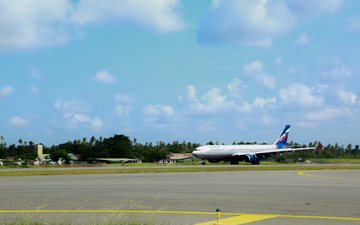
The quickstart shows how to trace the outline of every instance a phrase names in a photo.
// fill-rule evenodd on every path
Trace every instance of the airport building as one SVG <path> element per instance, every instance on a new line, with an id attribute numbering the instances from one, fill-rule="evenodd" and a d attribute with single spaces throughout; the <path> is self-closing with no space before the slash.
<path id="1" fill-rule="evenodd" d="M 141 163 L 143 162 L 139 159 L 121 158 L 90 158 L 86 160 L 88 161 L 87 162 L 91 164 L 116 164 L 133 163 Z"/>
<path id="2" fill-rule="evenodd" d="M 191 161 L 193 160 L 193 156 L 192 153 L 172 153 L 168 154 L 166 159 L 162 159 L 157 162 L 159 163 L 173 163 L 184 162 Z"/>

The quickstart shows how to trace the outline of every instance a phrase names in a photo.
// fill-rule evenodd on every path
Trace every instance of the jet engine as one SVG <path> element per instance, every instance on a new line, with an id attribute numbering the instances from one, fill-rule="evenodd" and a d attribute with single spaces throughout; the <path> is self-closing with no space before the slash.
<path id="1" fill-rule="evenodd" d="M 253 165 L 258 165 L 260 164 L 257 156 L 255 155 L 247 155 L 247 157 L 245 159 L 246 162 L 249 162 Z"/>

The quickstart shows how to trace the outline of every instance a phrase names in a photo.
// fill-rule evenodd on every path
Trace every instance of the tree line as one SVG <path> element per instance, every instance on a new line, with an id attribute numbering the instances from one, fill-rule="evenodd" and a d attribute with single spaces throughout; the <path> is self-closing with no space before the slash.
<path id="1" fill-rule="evenodd" d="M 360 158 L 360 150 L 359 145 L 352 146 L 354 145 L 351 144 L 345 145 L 347 146 L 336 144 L 338 143 L 325 145 L 318 141 L 314 141 L 316 142 L 311 142 L 307 145 L 310 147 L 315 147 L 315 149 L 313 150 L 297 151 L 289 153 L 282 155 L 282 157 L 292 159 L 300 158 L 313 159 L 317 159 L 338 158 L 350 159 L 353 158 Z M 298 147 L 308 147 L 305 145 L 301 145 L 292 141 L 291 140 L 288 144 L 289 146 Z"/>
<path id="2" fill-rule="evenodd" d="M 169 153 L 190 153 L 201 144 L 195 143 L 174 141 L 170 143 L 159 141 L 155 143 L 148 142 L 144 143 L 138 143 L 136 139 L 131 140 L 128 136 L 122 134 L 120 135 L 116 134 L 111 137 L 105 138 L 95 138 L 94 136 L 89 139 L 85 138 L 66 142 L 48 147 L 44 145 L 44 154 L 50 154 L 51 160 L 56 161 L 60 158 L 68 160 L 68 154 L 72 153 L 80 156 L 79 160 L 82 161 L 94 158 L 134 158 L 142 160 L 144 162 L 153 162 L 161 159 L 165 159 Z M 315 147 L 315 150 L 297 151 L 281 155 L 282 158 L 292 159 L 301 158 L 308 158 L 312 159 L 323 158 L 360 158 L 360 152 L 359 145 L 352 146 L 351 143 L 346 146 L 336 144 L 323 146 L 321 142 L 315 142 L 304 145 L 291 141 L 287 144 L 292 147 Z M 0 159 L 5 159 L 9 157 L 30 160 L 37 158 L 37 154 L 34 150 L 36 146 L 33 141 L 24 141 L 20 138 L 17 144 L 7 145 L 4 138 L 0 136 Z M 255 144 L 257 143 L 242 142 L 235 142 L 232 144 Z M 220 144 L 211 141 L 206 144 Z"/>
<path id="3" fill-rule="evenodd" d="M 93 158 L 134 158 L 142 160 L 144 162 L 153 162 L 161 159 L 165 159 L 169 153 L 191 153 L 194 149 L 200 145 L 195 143 L 174 141 L 171 143 L 166 143 L 162 141 L 159 141 L 155 143 L 147 142 L 144 144 L 138 143 L 136 139 L 131 140 L 128 136 L 115 134 L 113 137 L 105 138 L 101 137 L 97 139 L 94 136 L 89 139 L 85 138 L 66 142 L 48 147 L 44 145 L 43 154 L 50 154 L 50 157 L 54 162 L 61 158 L 69 161 L 68 153 L 72 153 L 79 156 L 79 161 L 84 161 Z M 35 149 L 36 145 L 31 141 L 27 142 L 20 139 L 17 144 L 7 145 L 3 137 L 1 137 L 0 144 L 0 159 L 4 159 L 10 157 L 15 158 L 19 158 L 27 160 L 34 160 L 37 156 Z"/>

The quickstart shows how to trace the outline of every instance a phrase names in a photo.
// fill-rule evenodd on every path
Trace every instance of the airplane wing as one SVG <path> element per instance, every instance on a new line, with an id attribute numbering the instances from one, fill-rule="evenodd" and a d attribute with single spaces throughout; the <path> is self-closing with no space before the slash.
<path id="1" fill-rule="evenodd" d="M 289 152 L 293 151 L 304 150 L 311 150 L 316 148 L 314 147 L 308 147 L 304 148 L 290 148 L 272 149 L 264 149 L 254 152 L 255 151 L 243 152 L 238 152 L 232 155 L 233 156 L 240 156 L 253 155 L 257 155 L 273 153 Z"/>

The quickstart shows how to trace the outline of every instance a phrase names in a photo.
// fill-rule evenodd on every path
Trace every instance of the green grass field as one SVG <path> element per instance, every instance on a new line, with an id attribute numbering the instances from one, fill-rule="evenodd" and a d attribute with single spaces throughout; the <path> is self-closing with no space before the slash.
<path id="1" fill-rule="evenodd" d="M 105 174 L 128 173 L 150 173 L 173 172 L 210 172 L 233 171 L 258 171 L 281 170 L 342 170 L 349 169 L 356 170 L 360 169 L 360 164 L 334 163 L 327 165 L 323 163 L 321 164 L 294 163 L 282 164 L 276 164 L 269 162 L 264 162 L 263 165 L 245 165 L 233 166 L 221 164 L 219 165 L 185 165 L 177 164 L 176 166 L 173 164 L 156 164 L 156 166 L 123 166 L 121 165 L 108 167 L 84 168 L 79 167 L 75 168 L 63 166 L 56 169 L 51 168 L 35 169 L 27 169 L 23 170 L 15 169 L 8 169 L 4 170 L 0 169 L 0 176 L 23 176 L 46 175 L 60 175 L 83 174 Z"/>
<path id="2" fill-rule="evenodd" d="M 309 160 L 315 163 L 323 163 L 321 164 L 327 163 L 342 164 L 346 163 L 344 164 L 360 164 L 360 159 L 356 159 L 342 158 L 331 158 L 327 159 L 311 159 Z"/>

